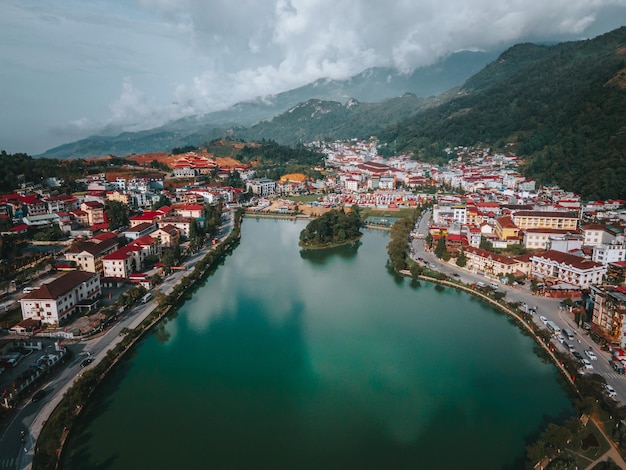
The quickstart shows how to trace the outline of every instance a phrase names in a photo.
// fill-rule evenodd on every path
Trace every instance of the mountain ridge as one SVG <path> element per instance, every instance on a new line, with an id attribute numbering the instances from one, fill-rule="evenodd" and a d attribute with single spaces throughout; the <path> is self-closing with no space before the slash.
<path id="1" fill-rule="evenodd" d="M 123 132 L 116 135 L 96 135 L 58 146 L 48 150 L 36 157 L 61 158 L 90 158 L 109 154 L 120 155 L 158 151 L 189 145 L 200 145 L 215 138 L 229 134 L 234 129 L 249 127 L 278 115 L 301 102 L 314 98 L 344 103 L 352 98 L 362 102 L 375 102 L 401 95 L 407 92 L 424 97 L 437 95 L 461 84 L 497 56 L 496 52 L 460 51 L 430 66 L 417 69 L 412 74 L 404 74 L 389 68 L 371 68 L 345 80 L 320 79 L 306 85 L 278 94 L 238 103 L 227 109 L 198 116 L 185 117 L 155 128 L 134 132 Z"/>

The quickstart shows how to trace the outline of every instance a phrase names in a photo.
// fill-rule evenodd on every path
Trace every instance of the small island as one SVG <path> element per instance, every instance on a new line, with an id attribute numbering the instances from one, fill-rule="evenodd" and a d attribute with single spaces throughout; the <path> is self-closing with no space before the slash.
<path id="1" fill-rule="evenodd" d="M 309 249 L 316 249 L 329 248 L 352 243 L 358 241 L 362 235 L 360 231 L 362 224 L 359 207 L 354 204 L 347 213 L 343 207 L 339 209 L 334 209 L 311 221 L 301 232 L 299 245 L 304 248 Z"/>

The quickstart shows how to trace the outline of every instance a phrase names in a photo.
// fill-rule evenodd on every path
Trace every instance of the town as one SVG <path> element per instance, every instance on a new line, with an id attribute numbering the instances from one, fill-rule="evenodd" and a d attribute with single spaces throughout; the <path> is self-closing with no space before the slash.
<path id="1" fill-rule="evenodd" d="M 321 177 L 314 179 L 301 174 L 287 174 L 277 180 L 256 176 L 254 166 L 230 161 L 228 167 L 202 149 L 167 156 L 168 172 L 136 164 L 138 173 L 102 172 L 76 180 L 84 190 L 61 194 L 57 189 L 62 183 L 53 174 L 40 184 L 24 181 L 15 192 L 0 195 L 0 214 L 4 237 L 28 247 L 24 255 L 2 263 L 5 280 L 0 309 L 6 314 L 19 308 L 20 321 L 2 323 L 4 333 L 0 342 L 1 404 L 9 410 L 31 395 L 36 401 L 42 393 L 32 394 L 41 384 L 40 377 L 57 366 L 66 353 L 67 343 L 86 342 L 102 333 L 135 304 L 147 304 L 170 276 L 185 268 L 185 259 L 220 242 L 227 231 L 224 226 L 236 207 L 244 207 L 248 216 L 311 218 L 338 207 L 369 209 L 369 225 L 388 228 L 406 211 L 428 207 L 427 233 L 413 232 L 409 246 L 418 238 L 425 248 L 448 266 L 472 276 L 471 287 L 480 290 L 525 287 L 535 296 L 559 300 L 571 319 L 600 345 L 611 348 L 611 366 L 617 375 L 626 371 L 626 286 L 625 200 L 587 201 L 554 185 L 540 185 L 522 176 L 519 157 L 473 148 L 449 148 L 447 165 L 420 162 L 407 155 L 382 157 L 378 152 L 378 142 L 373 138 L 367 141 L 317 142 L 307 145 L 324 156 L 324 165 L 315 168 Z M 541 320 L 565 350 L 573 350 L 574 333 L 541 316 Z M 588 360 L 580 356 L 581 372 L 593 368 Z M 437 267 L 412 253 L 415 262 Z M 88 367 L 94 358 L 85 356 L 80 367 Z M 614 389 L 607 384 L 609 397 L 618 398 Z M 38 350 L 34 364 L 25 359 Z M 537 313 L 532 307 L 526 306 L 527 313 Z M 238 178 L 241 184 L 230 186 Z"/>

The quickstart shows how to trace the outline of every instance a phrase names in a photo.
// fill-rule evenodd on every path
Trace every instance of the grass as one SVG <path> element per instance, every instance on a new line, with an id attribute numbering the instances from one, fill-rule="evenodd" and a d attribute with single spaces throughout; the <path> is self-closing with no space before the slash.
<path id="1" fill-rule="evenodd" d="M 309 194 L 311 195 L 292 196 L 286 197 L 282 199 L 294 201 L 296 203 L 306 203 L 318 201 L 319 195 L 315 194 Z"/>
<path id="2" fill-rule="evenodd" d="M 573 451 L 593 461 L 608 451 L 611 447 L 610 443 L 605 439 L 594 423 L 590 420 L 587 425 L 586 429 L 581 440 L 577 442 Z M 583 449 L 583 443 L 594 443 L 593 438 L 594 436 L 598 446 L 589 446 L 587 449 Z"/>
<path id="3" fill-rule="evenodd" d="M 14 308 L 9 310 L 0 317 L 0 325 L 8 325 L 9 328 L 16 324 L 22 321 L 22 314 L 20 308 Z"/>

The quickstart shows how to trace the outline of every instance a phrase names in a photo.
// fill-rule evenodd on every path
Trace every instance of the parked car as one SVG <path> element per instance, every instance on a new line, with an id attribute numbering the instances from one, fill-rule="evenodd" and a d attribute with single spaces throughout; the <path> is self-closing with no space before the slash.
<path id="1" fill-rule="evenodd" d="M 540 316 L 539 318 L 541 321 L 542 322 L 545 324 L 548 322 L 547 318 L 544 316 Z"/>
<path id="2" fill-rule="evenodd" d="M 562 344 L 566 343 L 565 342 L 565 338 L 561 335 L 557 335 L 556 337 L 558 341 Z"/>
<path id="3" fill-rule="evenodd" d="M 584 359 L 582 355 L 582 354 L 577 351 L 573 351 L 573 354 L 576 359 L 577 357 L 577 359 L 582 361 Z"/>
<path id="4" fill-rule="evenodd" d="M 575 350 L 574 346 L 570 343 L 566 343 L 568 342 L 564 343 L 566 347 L 567 347 L 569 351 L 575 351 Z"/>
<path id="5" fill-rule="evenodd" d="M 595 354 L 592 350 L 585 350 L 584 352 L 589 358 L 589 359 L 593 360 L 597 360 L 597 356 Z"/>
<path id="6" fill-rule="evenodd" d="M 610 385 L 609 384 L 605 384 L 605 388 L 608 396 L 611 398 L 616 398 L 617 396 L 615 389 Z"/>
<path id="7" fill-rule="evenodd" d="M 588 370 L 593 370 L 593 366 L 588 359 L 584 359 L 584 357 L 581 362 L 583 363 L 584 367 Z"/>

